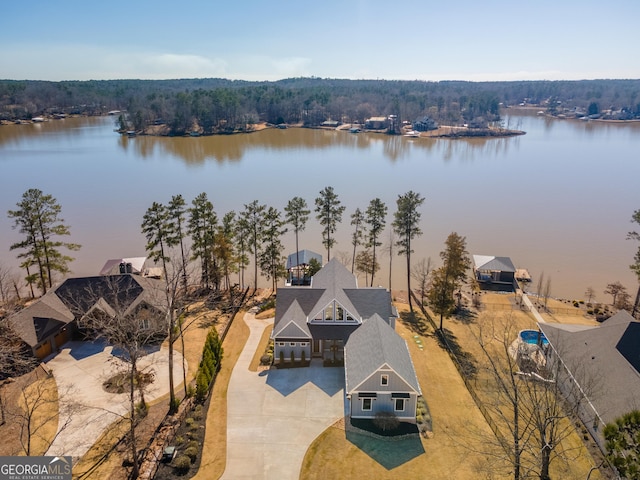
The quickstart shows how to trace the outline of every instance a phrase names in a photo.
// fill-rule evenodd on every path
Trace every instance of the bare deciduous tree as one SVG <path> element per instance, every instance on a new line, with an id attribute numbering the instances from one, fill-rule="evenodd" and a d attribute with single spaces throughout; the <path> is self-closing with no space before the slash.
<path id="1" fill-rule="evenodd" d="M 421 300 L 421 304 L 425 305 L 424 304 L 425 297 L 427 296 L 429 289 L 429 279 L 432 269 L 431 258 L 429 257 L 426 259 L 421 259 L 412 269 L 411 276 L 416 280 L 417 284 L 417 290 L 420 295 Z"/>
<path id="2" fill-rule="evenodd" d="M 96 338 L 103 338 L 109 343 L 121 349 L 125 354 L 123 359 L 128 366 L 129 408 L 129 440 L 133 464 L 132 477 L 136 478 L 138 474 L 136 425 L 140 412 L 145 412 L 144 393 L 137 364 L 147 353 L 147 347 L 165 337 L 168 326 L 164 289 L 159 285 L 156 291 L 150 292 L 149 299 L 143 303 L 133 302 L 139 293 L 135 282 L 131 281 L 128 275 L 106 277 L 99 287 L 89 289 L 82 294 L 82 301 L 95 306 L 81 318 L 79 324 L 94 334 Z M 175 277 L 176 290 L 181 276 L 181 268 L 178 268 Z M 138 397 L 141 402 L 138 408 Z M 135 388 L 138 383 L 140 388 Z"/>
<path id="3" fill-rule="evenodd" d="M 7 421 L 15 424 L 19 432 L 19 440 L 21 447 L 21 453 L 28 456 L 35 455 L 42 455 L 46 452 L 53 442 L 67 427 L 70 423 L 75 410 L 75 404 L 69 400 L 72 396 L 71 388 L 61 392 L 57 389 L 55 380 L 38 367 L 32 374 L 33 378 L 27 383 L 23 384 L 20 388 L 16 404 L 7 406 Z M 50 434 L 52 423 L 57 429 L 55 435 Z"/>
<path id="4" fill-rule="evenodd" d="M 499 459 L 513 475 L 514 480 L 534 477 L 543 480 L 550 480 L 550 467 L 555 462 L 571 463 L 582 454 L 584 446 L 567 441 L 570 436 L 575 434 L 574 422 L 588 395 L 593 395 L 598 389 L 598 376 L 579 365 L 572 365 L 570 374 L 566 364 L 559 360 L 558 344 L 554 348 L 517 341 L 518 333 L 510 317 L 484 322 L 478 340 L 484 354 L 486 370 L 485 375 L 481 375 L 484 391 L 479 396 L 494 425 L 495 435 L 486 441 L 500 447 L 504 453 Z"/>

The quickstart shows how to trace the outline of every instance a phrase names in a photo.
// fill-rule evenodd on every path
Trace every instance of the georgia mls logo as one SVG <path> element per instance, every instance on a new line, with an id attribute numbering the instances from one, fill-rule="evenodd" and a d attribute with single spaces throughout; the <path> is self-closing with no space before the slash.
<path id="1" fill-rule="evenodd" d="M 45 456 L 39 457 L 2 456 L 0 459 L 0 480 L 71 480 L 72 476 L 72 460 L 70 456 L 58 457 Z"/>

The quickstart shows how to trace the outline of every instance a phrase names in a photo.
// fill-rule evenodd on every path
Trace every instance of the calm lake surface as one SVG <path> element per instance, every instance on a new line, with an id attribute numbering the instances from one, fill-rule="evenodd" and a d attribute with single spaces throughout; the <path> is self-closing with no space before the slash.
<path id="1" fill-rule="evenodd" d="M 397 196 L 413 189 L 427 198 L 422 209 L 422 235 L 415 244 L 414 262 L 429 256 L 438 267 L 446 236 L 453 231 L 466 236 L 470 254 L 509 256 L 517 267 L 529 269 L 535 280 L 542 272 L 551 279 L 552 296 L 581 299 L 587 287 L 594 287 L 599 301 L 611 302 L 603 292 L 607 283 L 620 280 L 633 296 L 638 282 L 629 268 L 638 245 L 626 239 L 633 211 L 640 208 L 640 124 L 612 124 L 559 120 L 518 113 L 505 118 L 506 125 L 526 131 L 527 135 L 501 139 L 458 140 L 393 137 L 384 135 L 301 129 L 270 130 L 244 135 L 187 138 L 122 137 L 115 133 L 113 117 L 66 119 L 35 125 L 0 126 L 0 233 L 0 262 L 15 267 L 18 263 L 8 246 L 20 238 L 6 214 L 29 188 L 38 188 L 57 197 L 72 233 L 70 240 L 83 245 L 71 266 L 74 275 L 96 275 L 106 259 L 144 255 L 145 241 L 139 230 L 143 215 L 153 201 L 168 202 L 173 194 L 182 194 L 189 203 L 199 192 L 206 192 L 220 217 L 229 210 L 238 211 L 255 199 L 281 210 L 294 195 L 304 197 L 312 208 L 320 190 L 331 184 L 346 208 L 332 255 L 350 256 L 350 216 L 357 206 L 364 210 L 371 199 L 378 197 L 389 206 L 388 225 L 392 220 Z M 326 255 L 314 215 L 300 238 L 300 246 Z M 406 289 L 404 263 L 394 255 L 392 287 Z M 375 284 L 388 287 L 389 255 L 383 255 Z M 286 254 L 294 252 L 294 233 L 285 235 Z M 383 239 L 388 244 L 389 227 Z"/>

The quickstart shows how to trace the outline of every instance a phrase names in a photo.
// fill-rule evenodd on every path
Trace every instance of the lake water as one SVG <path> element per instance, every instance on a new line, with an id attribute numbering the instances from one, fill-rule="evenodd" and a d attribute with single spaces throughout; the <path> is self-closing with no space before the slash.
<path id="1" fill-rule="evenodd" d="M 319 191 L 330 184 L 347 208 L 331 255 L 350 255 L 350 216 L 357 206 L 364 210 L 371 199 L 378 197 L 389 206 L 389 225 L 398 195 L 414 189 L 426 198 L 422 211 L 422 235 L 415 244 L 414 261 L 430 256 L 437 266 L 446 236 L 454 230 L 465 237 L 471 254 L 510 256 L 516 266 L 529 269 L 535 280 L 543 271 L 550 278 L 553 297 L 582 298 L 587 287 L 594 287 L 598 301 L 611 301 L 603 292 L 607 283 L 620 280 L 633 296 L 638 282 L 629 268 L 638 245 L 626 239 L 632 213 L 640 207 L 640 124 L 613 124 L 558 120 L 519 113 L 505 118 L 507 125 L 527 132 L 525 136 L 497 139 L 458 140 L 393 137 L 385 135 L 302 129 L 268 130 L 244 135 L 186 138 L 123 137 L 115 133 L 113 117 L 68 119 L 39 124 L 0 126 L 0 170 L 2 178 L 0 193 L 0 260 L 6 265 L 17 266 L 16 253 L 9 251 L 9 245 L 20 238 L 6 215 L 28 188 L 38 188 L 57 197 L 72 233 L 69 240 L 83 245 L 71 267 L 75 276 L 97 274 L 106 259 L 144 255 L 145 240 L 139 230 L 143 214 L 153 201 L 168 202 L 172 195 L 181 193 L 188 202 L 204 190 L 221 216 L 230 209 L 238 211 L 255 199 L 282 210 L 290 198 L 301 195 L 312 208 Z M 300 246 L 327 255 L 321 244 L 320 230 L 313 215 L 300 238 Z M 404 263 L 394 256 L 392 288 L 406 288 Z M 388 256 L 383 256 L 375 284 L 388 287 Z M 293 232 L 285 235 L 286 254 L 295 251 Z M 389 227 L 383 235 L 388 243 Z"/>

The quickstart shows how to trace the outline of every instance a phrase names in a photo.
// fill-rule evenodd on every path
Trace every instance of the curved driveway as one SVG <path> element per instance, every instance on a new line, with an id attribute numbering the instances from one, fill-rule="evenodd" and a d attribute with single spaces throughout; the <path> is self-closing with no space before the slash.
<path id="1" fill-rule="evenodd" d="M 261 372 L 252 372 L 248 369 L 264 330 L 273 320 L 257 320 L 253 314 L 247 313 L 243 319 L 250 328 L 250 336 L 233 370 L 228 387 L 227 450 L 226 469 L 222 478 L 227 480 L 248 479 L 298 479 L 303 458 L 309 446 L 316 437 L 345 414 L 344 389 L 344 370 L 340 368 L 324 368 L 320 360 L 314 360 L 309 368 L 279 369 L 274 368 Z"/>
<path id="2" fill-rule="evenodd" d="M 128 393 L 116 394 L 108 393 L 102 387 L 103 382 L 117 372 L 125 370 L 126 366 L 123 361 L 112 355 L 113 347 L 100 342 L 74 342 L 67 342 L 58 354 L 46 363 L 47 368 L 52 371 L 57 383 L 60 409 L 59 416 L 58 435 L 46 453 L 50 456 L 60 456 L 67 455 L 78 458 L 84 455 L 110 425 L 128 412 L 129 408 Z M 168 350 L 163 348 L 143 357 L 139 363 L 139 370 L 154 373 L 154 382 L 145 389 L 145 398 L 147 403 L 168 393 Z M 182 357 L 180 352 L 174 350 L 174 378 L 177 386 L 182 384 Z"/>

